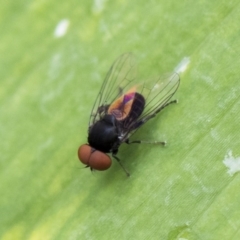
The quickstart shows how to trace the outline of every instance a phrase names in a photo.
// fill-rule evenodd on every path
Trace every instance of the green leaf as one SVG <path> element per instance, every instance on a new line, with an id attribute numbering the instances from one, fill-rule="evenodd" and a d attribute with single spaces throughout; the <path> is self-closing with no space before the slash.
<path id="1" fill-rule="evenodd" d="M 239 113 L 240 109 L 239 93 L 240 53 L 240 7 L 238 1 L 135 1 L 120 0 L 116 1 L 97 0 L 91 1 L 43 1 L 2 2 L 0 12 L 0 77 L 1 81 L 0 96 L 0 134 L 1 138 L 0 179 L 0 238 L 4 240 L 15 239 L 177 239 L 240 239 L 240 196 L 238 192 L 240 177 L 239 173 L 240 151 L 239 145 L 240 131 Z M 77 148 L 87 141 L 88 118 L 94 101 L 106 73 L 114 60 L 121 54 L 129 51 L 134 52 L 139 60 L 139 77 L 144 78 L 173 71 L 179 65 L 186 63 L 186 69 L 182 69 L 180 87 L 175 97 L 179 100 L 178 104 L 170 106 L 134 134 L 133 139 L 154 140 L 165 140 L 169 143 L 164 147 L 153 145 L 122 145 L 118 155 L 132 176 L 128 178 L 114 159 L 111 168 L 104 172 L 91 172 L 80 163 L 77 157 Z"/>

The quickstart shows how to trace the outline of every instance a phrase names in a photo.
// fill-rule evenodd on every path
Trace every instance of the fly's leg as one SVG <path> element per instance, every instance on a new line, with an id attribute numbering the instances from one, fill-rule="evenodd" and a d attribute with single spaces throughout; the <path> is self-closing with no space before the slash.
<path id="1" fill-rule="evenodd" d="M 118 92 L 119 92 L 118 95 L 119 97 L 123 95 L 123 88 L 119 87 Z"/>
<path id="2" fill-rule="evenodd" d="M 173 100 L 169 102 L 164 105 L 160 108 L 153 114 L 149 116 L 149 117 L 145 119 L 147 121 L 152 118 L 156 116 L 158 113 L 171 104 L 176 103 L 177 103 L 177 100 Z"/>
<path id="3" fill-rule="evenodd" d="M 91 117 L 96 117 L 98 113 L 100 115 L 106 113 L 109 106 L 110 105 L 102 105 L 98 107 L 97 112 L 91 113 Z"/>
<path id="4" fill-rule="evenodd" d="M 154 114 L 150 115 L 144 119 L 137 123 L 135 128 L 138 128 L 146 122 L 152 118 L 154 118 L 158 113 L 171 104 L 176 103 L 177 103 L 177 100 L 173 100 L 160 107 Z M 166 142 L 164 141 L 145 141 L 139 140 L 129 141 L 129 139 L 128 139 L 124 142 L 128 144 L 136 143 L 141 144 L 141 143 L 146 144 L 160 144 L 164 146 L 166 145 Z"/>
<path id="5" fill-rule="evenodd" d="M 130 174 L 122 164 L 120 160 L 116 155 L 112 154 L 113 155 L 111 156 L 117 160 L 119 164 L 125 172 L 128 178 L 130 175 Z"/>
<path id="6" fill-rule="evenodd" d="M 177 100 L 173 100 L 169 102 L 162 106 L 157 110 L 156 111 L 154 114 L 150 115 L 139 122 L 137 123 L 136 128 L 137 128 L 139 127 L 152 118 L 154 118 L 158 113 L 171 104 L 176 103 L 177 103 Z"/>
<path id="7" fill-rule="evenodd" d="M 130 144 L 135 143 L 140 144 L 144 143 L 142 144 L 160 144 L 164 146 L 166 145 L 166 141 L 145 141 L 139 140 L 129 141 L 129 140 L 128 138 L 125 142 L 125 143 Z"/>
<path id="8" fill-rule="evenodd" d="M 175 99 L 176 100 L 173 100 L 169 102 L 164 105 L 159 109 L 155 112 L 158 113 L 166 107 L 170 105 L 171 104 L 176 103 L 179 101 Z"/>

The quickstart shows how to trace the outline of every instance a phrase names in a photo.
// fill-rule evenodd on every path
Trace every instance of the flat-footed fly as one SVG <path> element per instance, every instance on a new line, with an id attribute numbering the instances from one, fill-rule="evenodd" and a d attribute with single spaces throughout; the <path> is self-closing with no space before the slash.
<path id="1" fill-rule="evenodd" d="M 109 70 L 105 79 L 103 82 L 92 109 L 89 121 L 88 136 L 88 143 L 80 146 L 78 150 L 78 156 L 81 162 L 92 170 L 105 170 L 109 168 L 112 162 L 107 153 L 111 154 L 113 158 L 117 160 L 128 176 L 130 175 L 116 155 L 121 144 L 141 143 L 145 141 L 130 141 L 129 139 L 141 126 L 154 117 L 167 106 L 177 101 L 171 99 L 179 87 L 180 79 L 178 73 L 170 73 L 142 82 L 136 78 L 136 65 L 134 56 L 129 52 L 118 57 Z M 165 144 L 165 142 L 153 142 L 156 143 Z"/>

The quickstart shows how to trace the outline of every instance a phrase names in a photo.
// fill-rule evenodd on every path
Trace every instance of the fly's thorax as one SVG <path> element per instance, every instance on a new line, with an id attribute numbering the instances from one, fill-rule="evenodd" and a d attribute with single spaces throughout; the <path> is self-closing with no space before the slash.
<path id="1" fill-rule="evenodd" d="M 118 133 L 117 122 L 114 116 L 110 115 L 105 115 L 102 119 L 95 123 L 91 128 L 89 132 L 88 141 L 91 147 L 92 147 L 98 150 L 106 153 L 111 151 L 113 147 L 114 146 L 118 144 Z"/>

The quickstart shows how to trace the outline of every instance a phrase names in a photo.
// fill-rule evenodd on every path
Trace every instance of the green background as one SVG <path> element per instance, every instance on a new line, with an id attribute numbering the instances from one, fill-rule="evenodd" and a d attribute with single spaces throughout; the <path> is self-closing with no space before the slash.
<path id="1" fill-rule="evenodd" d="M 240 155 L 239 141 L 240 133 L 239 113 L 240 107 L 239 95 L 240 89 L 240 5 L 239 1 L 206 0 L 198 1 L 117 0 L 73 1 L 42 0 L 1 1 L 0 16 L 0 161 L 0 238 L 4 240 L 21 239 L 179 239 L 240 239 L 240 177 L 239 173 L 229 176 L 227 167 L 222 162 L 230 150 L 236 158 Z M 146 77 L 171 71 L 186 57 L 191 58 L 187 70 L 181 74 L 181 85 L 175 97 L 179 100 L 179 104 L 170 106 L 139 130 L 131 139 L 164 140 L 168 142 L 166 147 L 151 145 L 122 145 L 118 155 L 131 174 L 129 179 L 115 161 L 109 171 L 92 173 L 80 164 L 77 155 L 78 146 L 86 142 L 89 113 L 106 73 L 114 60 L 121 54 L 132 51 L 139 61 L 139 76 Z M 62 19 L 69 19 L 69 27 L 65 36 L 59 38 L 54 35 L 55 28 Z"/>

